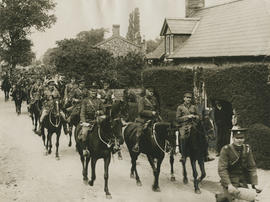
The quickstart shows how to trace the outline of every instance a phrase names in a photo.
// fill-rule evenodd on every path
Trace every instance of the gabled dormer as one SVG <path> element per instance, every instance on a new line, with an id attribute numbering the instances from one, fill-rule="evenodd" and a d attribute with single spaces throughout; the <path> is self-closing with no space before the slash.
<path id="1" fill-rule="evenodd" d="M 164 51 L 167 57 L 168 56 L 172 54 L 173 54 L 176 49 L 176 48 L 181 47 L 186 40 L 191 36 L 199 22 L 199 18 L 165 18 L 161 31 L 160 36 L 164 37 Z"/>

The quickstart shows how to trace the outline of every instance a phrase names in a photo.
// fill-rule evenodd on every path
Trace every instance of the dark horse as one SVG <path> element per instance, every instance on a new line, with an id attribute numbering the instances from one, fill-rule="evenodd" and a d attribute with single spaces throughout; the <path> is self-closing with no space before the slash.
<path id="1" fill-rule="evenodd" d="M 88 165 L 91 158 L 91 180 L 87 183 L 92 187 L 96 178 L 95 167 L 98 159 L 103 158 L 104 160 L 104 178 L 105 182 L 104 186 L 104 190 L 107 198 L 111 199 L 111 195 L 108 188 L 109 166 L 111 158 L 111 155 L 115 147 L 118 137 L 114 136 L 119 134 L 113 134 L 114 129 L 113 128 L 117 123 L 120 119 L 112 119 L 111 115 L 111 111 L 106 113 L 106 118 L 102 120 L 99 124 L 96 123 L 91 131 L 89 131 L 86 141 L 87 148 L 91 154 L 87 155 L 83 155 L 83 148 L 81 140 L 78 138 L 81 132 L 81 127 L 82 126 L 78 125 L 75 131 L 76 148 L 79 153 L 83 168 L 82 175 L 83 173 L 83 180 L 87 182 L 88 178 Z"/>
<path id="2" fill-rule="evenodd" d="M 31 105 L 30 109 L 29 110 L 31 114 L 31 116 L 33 127 L 34 125 L 33 131 L 36 132 L 38 123 L 39 123 L 41 114 L 42 105 L 42 101 L 39 99 L 35 99 Z"/>
<path id="3" fill-rule="evenodd" d="M 7 76 L 3 81 L 1 87 L 1 88 L 4 92 L 5 96 L 5 100 L 6 102 L 9 98 L 9 93 L 11 88 L 11 84 Z"/>
<path id="4" fill-rule="evenodd" d="M 56 154 L 55 154 L 57 159 L 59 160 L 60 159 L 58 151 L 59 145 L 59 141 L 61 133 L 62 125 L 63 121 L 60 115 L 59 111 L 59 104 L 57 100 L 54 104 L 54 108 L 48 112 L 50 113 L 45 117 L 43 126 L 41 130 L 42 131 L 41 133 L 44 145 L 46 149 L 46 155 L 49 154 L 51 154 L 52 142 L 52 137 L 53 133 L 56 133 Z M 47 142 L 46 140 L 45 131 L 44 133 L 44 128 L 48 129 L 47 130 Z"/>
<path id="5" fill-rule="evenodd" d="M 186 149 L 183 155 L 185 157 L 183 161 L 182 160 L 183 172 L 183 180 L 184 184 L 187 184 L 188 182 L 186 166 L 186 160 L 188 156 L 190 159 L 191 164 L 193 173 L 194 183 L 195 193 L 200 194 L 201 192 L 198 184 L 204 179 L 206 175 L 204 163 L 204 159 L 206 155 L 207 148 L 206 144 L 206 140 L 204 132 L 204 129 L 201 121 L 197 121 L 193 120 L 192 125 L 190 132 L 185 138 L 183 144 Z M 175 181 L 173 165 L 174 161 L 174 154 L 172 151 L 170 156 L 171 172 L 171 181 Z M 197 160 L 201 171 L 201 176 L 197 180 L 198 174 L 196 164 Z M 177 147 L 179 147 L 179 151 L 181 151 L 180 144 L 181 146 L 180 139 L 179 137 L 178 139 L 178 143 Z"/>
<path id="6" fill-rule="evenodd" d="M 22 86 L 16 86 L 13 91 L 12 94 L 13 100 L 14 98 L 16 112 L 19 116 L 21 113 L 21 108 L 22 100 L 23 100 L 25 96 L 24 92 L 21 87 Z"/>
<path id="7" fill-rule="evenodd" d="M 128 148 L 131 158 L 132 167 L 131 168 L 131 175 L 130 173 L 131 178 L 134 178 L 134 173 L 135 171 L 136 182 L 138 186 L 141 186 L 141 182 L 136 168 L 136 161 L 140 153 L 146 154 L 149 162 L 153 170 L 154 178 L 154 183 L 152 187 L 153 191 L 160 192 L 159 184 L 159 180 L 160 168 L 166 152 L 168 144 L 173 145 L 175 144 L 175 135 L 171 131 L 171 124 L 166 122 L 160 122 L 153 124 L 153 126 L 148 126 L 144 131 L 141 137 L 139 144 L 139 154 L 132 151 L 133 146 L 135 145 L 136 139 L 137 127 L 138 127 L 137 123 L 132 123 L 128 124 L 124 131 L 124 139 Z M 155 159 L 157 159 L 157 165 L 155 165 Z"/>

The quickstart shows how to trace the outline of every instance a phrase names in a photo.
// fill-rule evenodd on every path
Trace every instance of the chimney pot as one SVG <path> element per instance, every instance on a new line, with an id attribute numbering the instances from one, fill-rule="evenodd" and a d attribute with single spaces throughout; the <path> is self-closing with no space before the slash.
<path id="1" fill-rule="evenodd" d="M 112 33 L 113 31 L 113 36 L 120 36 L 120 25 L 116 24 L 114 26 L 113 24 Z"/>

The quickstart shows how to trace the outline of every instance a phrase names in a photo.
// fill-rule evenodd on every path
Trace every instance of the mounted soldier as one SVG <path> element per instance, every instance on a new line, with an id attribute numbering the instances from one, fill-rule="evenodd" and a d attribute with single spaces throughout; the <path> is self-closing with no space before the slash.
<path id="1" fill-rule="evenodd" d="M 141 96 L 138 101 L 138 119 L 137 117 L 135 121 L 139 124 L 138 125 L 136 136 L 136 143 L 133 148 L 132 150 L 135 152 L 139 152 L 139 146 L 140 138 L 144 130 L 153 122 L 157 120 L 158 120 L 159 116 L 158 117 L 159 107 L 158 102 L 155 96 L 154 95 L 154 89 L 152 88 L 148 88 L 142 90 Z"/>
<path id="2" fill-rule="evenodd" d="M 43 89 L 41 79 L 38 78 L 36 82 L 30 89 L 30 94 L 29 92 L 30 100 L 29 109 L 31 113 L 31 111 L 33 105 L 36 101 L 41 99 L 43 94 Z"/>
<path id="3" fill-rule="evenodd" d="M 86 142 L 87 137 L 88 133 L 92 131 L 93 126 L 97 123 L 97 125 L 104 114 L 105 109 L 103 104 L 97 97 L 97 91 L 96 86 L 92 86 L 92 87 L 89 92 L 89 96 L 83 100 L 80 112 L 80 120 L 82 128 L 82 131 L 78 137 L 78 139 L 82 141 L 83 145 L 83 151 L 84 155 L 88 155 L 89 153 L 85 144 Z"/>
<path id="4" fill-rule="evenodd" d="M 60 103 L 60 95 L 58 91 L 55 86 L 55 82 L 53 80 L 49 80 L 47 84 L 48 84 L 48 90 L 45 90 L 44 93 L 44 100 L 43 107 L 40 119 L 40 123 L 39 127 L 37 131 L 37 134 L 41 135 L 41 130 L 43 126 L 43 121 L 48 114 L 49 114 L 50 110 L 53 110 L 55 106 L 55 105 L 55 104 Z M 65 115 L 62 110 L 59 109 L 60 116 L 61 116 L 64 123 L 63 126 L 65 134 L 69 133 L 68 132 Z M 58 105 L 55 107 L 59 107 L 59 105 Z"/>
<path id="5" fill-rule="evenodd" d="M 176 121 L 179 127 L 180 139 L 181 147 L 180 145 L 181 152 L 181 156 L 182 154 L 180 161 L 184 161 L 185 157 L 186 150 L 185 145 L 185 138 L 189 136 L 191 127 L 192 127 L 193 122 L 191 121 L 196 120 L 194 121 L 199 120 L 199 117 L 198 112 L 196 106 L 191 103 L 192 98 L 192 94 L 191 92 L 188 92 L 184 93 L 184 103 L 180 105 L 177 107 L 176 116 Z"/>
<path id="6" fill-rule="evenodd" d="M 109 88 L 110 86 L 109 82 L 105 81 L 103 84 L 103 89 L 98 92 L 98 93 L 100 96 L 100 97 L 104 104 L 112 104 L 114 99 L 114 96 L 113 91 Z"/>
<path id="7" fill-rule="evenodd" d="M 78 86 L 76 84 L 76 80 L 75 77 L 72 77 L 70 83 L 67 84 L 65 88 L 64 94 L 64 98 L 65 102 L 64 102 L 65 104 L 68 103 L 69 99 L 70 101 L 70 95 L 74 88 L 75 87 L 76 89 L 76 85 L 77 87 L 78 89 Z"/>

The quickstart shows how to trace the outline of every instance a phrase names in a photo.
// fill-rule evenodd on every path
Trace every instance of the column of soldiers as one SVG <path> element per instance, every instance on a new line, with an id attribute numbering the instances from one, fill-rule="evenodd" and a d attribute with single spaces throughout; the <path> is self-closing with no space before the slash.
<path id="1" fill-rule="evenodd" d="M 246 129 L 239 127 L 232 129 L 233 143 L 222 147 L 218 163 L 218 171 L 225 194 L 223 197 L 217 196 L 217 200 L 222 201 L 232 201 L 246 196 L 241 188 L 247 188 L 249 183 L 258 193 L 262 190 L 257 186 L 258 182 L 255 162 L 250 148 L 244 141 L 246 134 Z M 92 130 L 94 123 L 99 122 L 102 118 L 106 109 L 106 105 L 112 104 L 114 97 L 113 93 L 109 88 L 109 84 L 105 82 L 102 90 L 98 90 L 97 86 L 94 83 L 89 90 L 85 86 L 85 80 L 76 81 L 73 77 L 70 82 L 66 86 L 63 99 L 69 115 L 67 116 L 60 110 L 61 116 L 65 123 L 70 123 L 75 117 L 79 117 L 82 130 L 80 138 L 85 143 L 88 132 Z M 19 85 L 31 87 L 29 91 L 30 102 L 29 107 L 30 111 L 36 99 L 44 99 L 43 108 L 38 133 L 40 133 L 44 118 L 48 115 L 48 111 L 52 109 L 54 102 L 62 99 L 56 87 L 56 82 L 47 77 L 43 83 L 41 78 L 34 79 L 30 78 L 25 82 L 25 76 L 18 80 Z M 143 90 L 138 102 L 138 117 L 136 121 L 140 126 L 137 131 L 137 141 L 133 149 L 134 152 L 138 152 L 140 138 L 143 131 L 151 121 L 160 121 L 161 119 L 159 115 L 160 111 L 160 107 L 158 101 L 155 97 L 153 88 L 149 88 Z M 181 150 L 182 156 L 180 160 L 183 160 L 186 148 L 184 143 L 186 134 L 190 131 L 192 120 L 198 120 L 202 118 L 198 111 L 197 107 L 191 103 L 192 97 L 192 93 L 188 92 L 184 94 L 184 102 L 176 108 L 176 122 L 178 123 L 181 143 Z M 205 161 L 214 160 L 209 157 L 206 151 Z M 86 156 L 89 152 L 85 146 L 83 151 Z M 69 133 L 66 124 L 64 124 L 64 132 Z"/>

